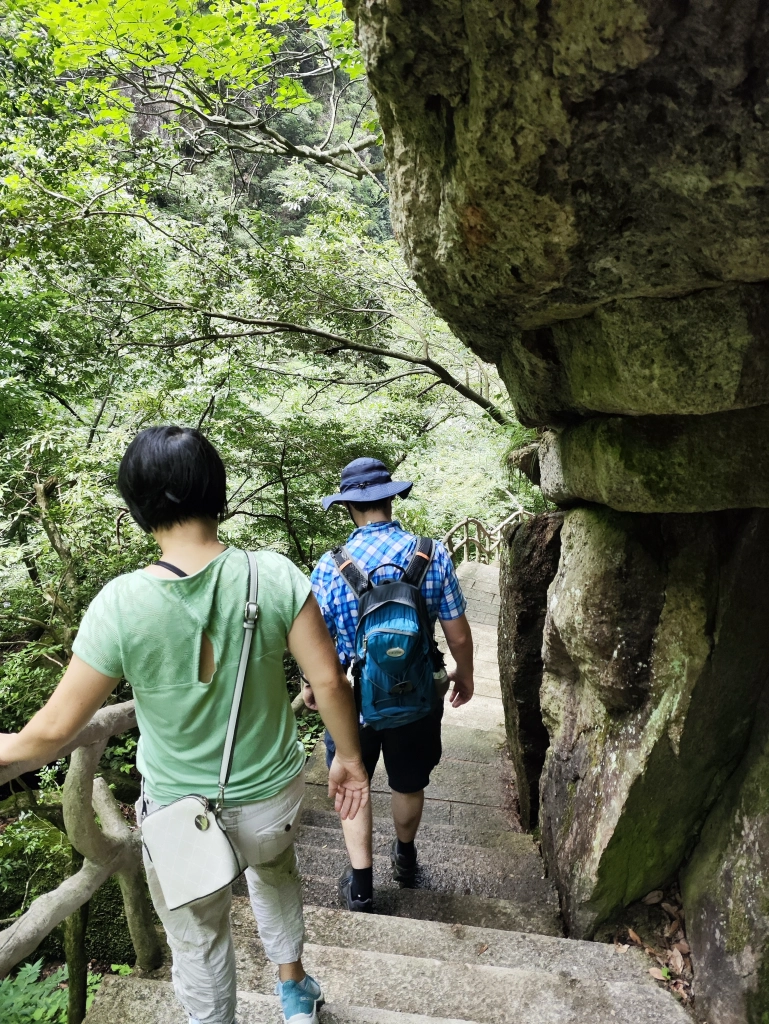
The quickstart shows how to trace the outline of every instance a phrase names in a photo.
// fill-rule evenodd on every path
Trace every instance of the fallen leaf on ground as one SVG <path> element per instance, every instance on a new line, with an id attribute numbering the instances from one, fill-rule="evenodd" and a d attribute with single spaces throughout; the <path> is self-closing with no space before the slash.
<path id="1" fill-rule="evenodd" d="M 619 951 L 623 953 L 627 951 L 630 948 L 628 944 L 624 944 L 618 943 L 614 947 Z"/>
<path id="2" fill-rule="evenodd" d="M 649 974 L 657 980 L 663 981 L 667 980 L 665 975 L 662 969 L 654 967 L 656 968 L 649 968 Z"/>
<path id="3" fill-rule="evenodd" d="M 662 890 L 654 890 L 645 896 L 642 900 L 643 903 L 647 905 L 652 905 L 660 903 L 664 899 L 664 894 Z"/>
<path id="4" fill-rule="evenodd" d="M 640 937 L 632 928 L 627 928 L 628 934 L 631 940 L 638 945 L 644 945 Z"/>
<path id="5" fill-rule="evenodd" d="M 486 944 L 482 944 L 478 949 L 478 951 L 477 955 L 481 955 L 487 951 L 490 945 Z"/>
<path id="6" fill-rule="evenodd" d="M 688 943 L 685 939 L 681 939 L 681 940 L 675 943 L 675 947 L 680 953 L 685 954 L 691 953 L 690 947 Z"/>
<path id="7" fill-rule="evenodd" d="M 670 916 L 678 918 L 679 914 L 679 908 L 668 902 L 663 901 L 661 904 L 662 907 Z"/>
<path id="8" fill-rule="evenodd" d="M 682 953 L 678 949 L 674 948 L 670 954 L 669 962 L 672 969 L 676 974 L 681 974 L 684 968 L 684 962 Z"/>

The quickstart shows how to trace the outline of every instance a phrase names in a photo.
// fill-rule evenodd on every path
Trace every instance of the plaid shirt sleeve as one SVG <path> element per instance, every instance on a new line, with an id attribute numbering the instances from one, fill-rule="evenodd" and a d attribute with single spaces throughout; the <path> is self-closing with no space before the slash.
<path id="1" fill-rule="evenodd" d="M 333 580 L 334 568 L 333 562 L 328 555 L 324 555 L 319 561 L 312 573 L 311 578 L 312 589 L 322 613 L 331 637 L 336 641 L 337 637 L 337 626 L 335 618 L 332 613 L 329 592 L 330 585 Z"/>
<path id="2" fill-rule="evenodd" d="M 467 602 L 462 592 L 451 558 L 442 543 L 436 542 L 433 564 L 441 573 L 442 581 L 442 587 L 438 615 L 439 620 L 450 620 L 460 617 L 466 610 Z"/>

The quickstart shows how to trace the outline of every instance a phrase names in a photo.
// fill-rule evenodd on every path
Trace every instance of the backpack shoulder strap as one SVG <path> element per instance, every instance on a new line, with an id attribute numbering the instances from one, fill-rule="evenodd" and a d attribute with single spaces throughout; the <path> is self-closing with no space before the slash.
<path id="1" fill-rule="evenodd" d="M 416 587 L 420 588 L 434 556 L 435 543 L 431 537 L 418 537 L 416 546 L 403 576 L 402 580 Z"/>
<path id="2" fill-rule="evenodd" d="M 371 588 L 371 582 L 369 577 L 353 559 L 345 545 L 332 550 L 331 554 L 337 569 L 357 598 Z"/>

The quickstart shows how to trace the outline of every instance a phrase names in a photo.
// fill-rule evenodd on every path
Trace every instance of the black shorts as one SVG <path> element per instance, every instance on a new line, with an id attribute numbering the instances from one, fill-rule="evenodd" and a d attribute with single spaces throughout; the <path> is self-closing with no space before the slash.
<path id="1" fill-rule="evenodd" d="M 442 752 L 441 739 L 441 722 L 443 714 L 443 705 L 419 720 L 400 727 L 378 730 L 362 725 L 359 731 L 363 761 L 369 777 L 373 776 L 381 753 L 383 757 L 390 788 L 401 793 L 416 793 L 426 788 L 430 780 L 430 774 L 440 761 Z M 326 736 L 327 762 L 329 766 L 333 755 L 333 743 L 327 732 Z"/>

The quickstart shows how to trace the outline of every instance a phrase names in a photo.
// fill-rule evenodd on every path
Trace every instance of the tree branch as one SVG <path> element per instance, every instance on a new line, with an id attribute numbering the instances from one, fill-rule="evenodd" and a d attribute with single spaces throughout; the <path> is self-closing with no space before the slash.
<path id="1" fill-rule="evenodd" d="M 462 396 L 482 408 L 496 422 L 502 425 L 511 425 L 516 422 L 508 413 L 489 399 L 462 382 L 445 367 L 429 357 L 417 356 L 397 350 L 382 348 L 375 345 L 362 343 L 330 331 L 288 321 L 249 317 L 202 309 L 188 304 L 171 300 L 161 300 L 163 304 L 152 307 L 158 312 L 169 311 L 174 309 L 205 316 L 211 319 L 253 326 L 259 328 L 269 328 L 276 333 L 302 334 L 333 342 L 333 346 L 320 352 L 326 355 L 333 355 L 341 351 L 354 351 L 407 362 L 416 366 L 422 366 L 432 373 L 443 383 Z M 191 344 L 191 339 L 173 343 L 173 348 Z M 165 347 L 160 343 L 151 347 Z M 218 336 L 212 335 L 212 341 Z"/>

